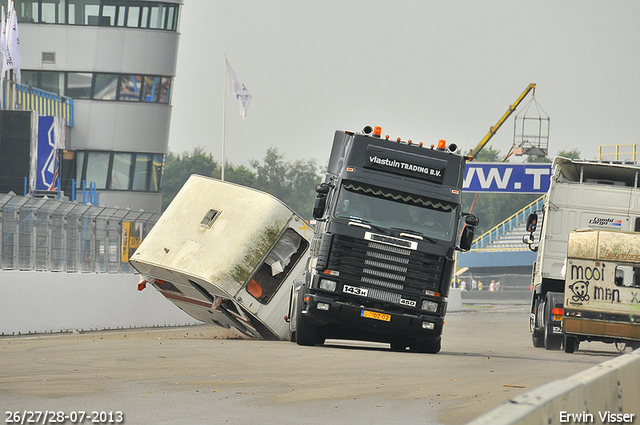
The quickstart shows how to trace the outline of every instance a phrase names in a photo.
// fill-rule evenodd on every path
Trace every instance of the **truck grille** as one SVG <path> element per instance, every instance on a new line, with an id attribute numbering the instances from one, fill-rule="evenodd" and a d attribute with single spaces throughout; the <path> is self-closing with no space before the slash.
<path id="1" fill-rule="evenodd" d="M 402 292 L 406 294 L 424 294 L 426 289 L 437 291 L 439 290 L 445 267 L 445 258 L 416 251 L 367 240 L 335 235 L 332 240 L 329 259 L 326 268 L 332 270 L 339 270 L 342 282 L 349 284 L 365 284 L 369 289 L 368 297 L 378 299 L 382 301 L 400 303 L 400 294 L 374 289 L 375 286 Z"/>

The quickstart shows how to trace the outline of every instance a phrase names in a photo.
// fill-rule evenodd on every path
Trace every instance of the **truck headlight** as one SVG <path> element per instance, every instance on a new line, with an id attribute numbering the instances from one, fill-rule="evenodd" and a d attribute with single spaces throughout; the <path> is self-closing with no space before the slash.
<path id="1" fill-rule="evenodd" d="M 437 311 L 438 307 L 438 303 L 432 301 L 426 300 L 424 300 L 421 307 L 423 311 L 424 310 L 428 312 L 434 313 Z"/>
<path id="2" fill-rule="evenodd" d="M 319 285 L 320 289 L 333 292 L 336 290 L 337 285 L 335 281 L 333 281 L 325 279 L 321 279 Z"/>

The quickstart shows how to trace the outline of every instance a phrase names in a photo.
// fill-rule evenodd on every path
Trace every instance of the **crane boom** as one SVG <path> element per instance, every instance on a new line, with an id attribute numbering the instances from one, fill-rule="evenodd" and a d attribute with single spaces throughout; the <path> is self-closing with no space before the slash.
<path id="1" fill-rule="evenodd" d="M 536 84 L 531 82 L 527 87 L 522 93 L 516 100 L 514 104 L 510 105 L 509 108 L 494 126 L 490 127 L 489 131 L 482 140 L 474 149 L 470 151 L 468 156 L 470 160 L 474 160 L 480 152 L 493 136 L 501 126 L 514 111 L 531 90 L 535 91 Z"/>

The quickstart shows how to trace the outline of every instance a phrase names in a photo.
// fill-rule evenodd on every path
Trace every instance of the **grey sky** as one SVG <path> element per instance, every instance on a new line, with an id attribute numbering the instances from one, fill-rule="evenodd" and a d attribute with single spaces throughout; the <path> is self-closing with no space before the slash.
<path id="1" fill-rule="evenodd" d="M 287 161 L 312 158 L 325 166 L 335 129 L 359 131 L 366 125 L 381 125 L 385 134 L 430 144 L 442 139 L 459 144 L 466 151 L 474 147 L 530 83 L 537 83 L 535 98 L 551 120 L 549 148 L 551 157 L 561 150 L 580 149 L 583 158 L 597 158 L 598 145 L 640 143 L 640 2 L 635 0 L 613 1 L 523 1 L 519 0 L 457 1 L 378 0 L 374 1 L 224 0 L 184 0 L 180 26 L 180 45 L 174 91 L 169 149 L 177 154 L 200 146 L 221 160 L 224 54 L 253 96 L 245 121 L 241 119 L 237 101 L 228 94 L 226 123 L 227 161 L 237 165 L 247 165 L 251 159 L 262 159 L 270 145 L 278 148 Z M 522 105 L 493 138 L 489 144 L 506 154 L 513 142 L 513 116 L 523 112 Z"/>

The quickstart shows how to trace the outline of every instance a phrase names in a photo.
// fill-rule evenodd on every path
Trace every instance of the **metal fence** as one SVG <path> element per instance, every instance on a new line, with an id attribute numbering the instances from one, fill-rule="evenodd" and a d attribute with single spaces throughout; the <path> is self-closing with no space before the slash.
<path id="1" fill-rule="evenodd" d="M 91 205 L 61 200 L 9 194 L 0 194 L 0 265 L 2 269 L 94 273 L 133 273 L 128 261 L 130 256 L 157 221 L 160 215 L 156 213 Z"/>

